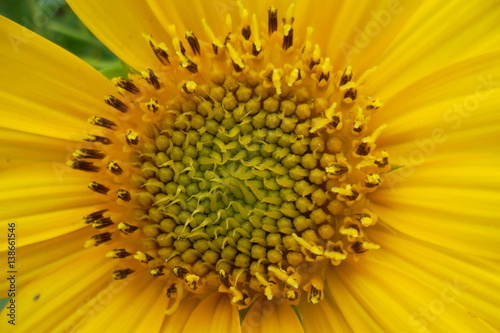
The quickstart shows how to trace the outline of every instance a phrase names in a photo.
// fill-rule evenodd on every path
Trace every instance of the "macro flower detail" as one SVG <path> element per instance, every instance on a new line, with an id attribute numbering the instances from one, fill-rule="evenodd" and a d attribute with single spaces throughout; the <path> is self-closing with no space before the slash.
<path id="1" fill-rule="evenodd" d="M 456 10 L 460 0 L 445 7 L 427 2 L 380 1 L 370 4 L 275 1 L 258 2 L 223 0 L 214 3 L 114 0 L 108 2 L 69 0 L 68 4 L 97 37 L 130 66 L 128 74 L 107 79 L 77 58 L 5 18 L 0 21 L 4 39 L 0 54 L 6 73 L 0 91 L 3 101 L 0 134 L 7 145 L 1 149 L 0 176 L 6 187 L 0 191 L 9 226 L 16 225 L 16 261 L 12 306 L 2 309 L 2 318 L 14 314 L 16 325 L 23 330 L 78 332 L 275 332 L 399 332 L 496 331 L 500 326 L 496 314 L 497 262 L 499 182 L 496 176 L 500 139 L 497 133 L 500 65 L 498 15 L 493 1 Z M 0 322 L 0 327 L 12 329 L 11 321 Z M 447 21 L 452 8 L 458 18 Z"/>
<path id="2" fill-rule="evenodd" d="M 370 71 L 356 78 L 351 67 L 335 72 L 329 57 L 320 57 L 321 51 L 310 32 L 305 41 L 297 45 L 293 37 L 293 4 L 288 8 L 282 25 L 275 7 L 268 8 L 267 27 L 260 25 L 256 15 L 250 16 L 240 3 L 241 25 L 224 37 L 216 37 L 204 21 L 205 32 L 212 40 L 199 40 L 191 30 L 178 37 L 172 26 L 173 50 L 145 35 L 151 48 L 162 65 L 154 71 L 149 68 L 125 78 L 113 78 L 118 93 L 104 97 L 104 102 L 116 110 L 109 119 L 96 115 L 89 118 L 89 123 L 104 129 L 105 142 L 92 133 L 83 141 L 95 143 L 91 148 L 77 148 L 68 164 L 73 168 L 91 173 L 88 188 L 96 193 L 116 198 L 116 203 L 84 217 L 84 222 L 98 231 L 84 246 L 93 246 L 122 241 L 126 244 L 107 253 L 109 258 L 134 259 L 143 264 L 124 262 L 126 269 L 114 270 L 113 279 L 124 279 L 135 271 L 146 270 L 153 276 L 164 279 L 168 297 L 176 300 L 167 313 L 173 313 L 184 294 L 181 289 L 197 294 L 218 291 L 230 294 L 232 303 L 244 309 L 262 294 L 269 300 L 282 298 L 295 305 L 299 303 L 301 292 L 306 291 L 308 302 L 317 303 L 323 298 L 324 272 L 330 265 L 338 265 L 350 254 L 355 255 L 380 247 L 365 236 L 363 229 L 374 224 L 377 217 L 369 208 L 369 194 L 379 186 L 384 173 L 390 169 L 387 151 L 376 151 L 376 140 L 384 126 L 370 131 L 368 121 L 381 105 L 380 101 L 366 96 L 362 85 Z M 124 238 L 119 235 L 131 235 L 141 232 L 141 240 Z"/>

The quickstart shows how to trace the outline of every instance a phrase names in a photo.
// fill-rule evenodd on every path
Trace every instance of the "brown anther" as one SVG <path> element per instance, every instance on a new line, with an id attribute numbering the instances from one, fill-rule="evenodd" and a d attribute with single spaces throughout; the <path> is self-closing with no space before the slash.
<path id="1" fill-rule="evenodd" d="M 322 298 L 322 290 L 317 289 L 313 286 L 311 286 L 311 289 L 309 294 L 308 301 L 314 304 L 316 304 L 320 302 Z"/>
<path id="2" fill-rule="evenodd" d="M 231 41 L 231 32 L 229 32 L 226 36 L 224 40 L 224 45 L 228 45 L 226 44 Z"/>
<path id="3" fill-rule="evenodd" d="M 115 97 L 112 95 L 107 95 L 104 100 L 106 104 L 110 105 L 111 106 L 117 110 L 123 113 L 129 112 L 128 111 L 128 106 L 123 102 L 119 99 Z"/>
<path id="4" fill-rule="evenodd" d="M 330 72 L 321 72 L 321 73 L 318 79 L 319 82 L 323 80 L 326 82 L 329 80 L 330 76 Z"/>
<path id="5" fill-rule="evenodd" d="M 356 151 L 356 154 L 361 156 L 365 156 L 368 155 L 371 149 L 368 143 L 363 142 L 361 143 L 360 143 Z"/>
<path id="6" fill-rule="evenodd" d="M 359 254 L 367 251 L 369 250 L 363 247 L 363 243 L 360 241 L 358 241 L 350 245 L 350 249 L 355 253 Z"/>
<path id="7" fill-rule="evenodd" d="M 129 92 L 134 94 L 138 94 L 140 92 L 139 88 L 131 81 L 120 77 L 114 80 L 116 86 L 125 90 Z"/>
<path id="8" fill-rule="evenodd" d="M 93 222 L 103 218 L 104 217 L 103 214 L 108 211 L 107 209 L 103 209 L 92 213 L 83 217 L 83 219 L 82 219 L 84 223 L 89 224 Z"/>
<path id="9" fill-rule="evenodd" d="M 109 139 L 105 137 L 94 135 L 90 135 L 90 133 L 88 137 L 84 139 L 84 141 L 91 142 L 99 142 L 105 145 L 108 145 L 112 143 L 113 142 Z"/>
<path id="10" fill-rule="evenodd" d="M 133 257 L 140 260 L 139 261 L 143 263 L 147 263 L 153 260 L 155 258 L 153 257 L 147 253 L 142 252 L 138 251 L 136 256 Z"/>
<path id="11" fill-rule="evenodd" d="M 185 56 L 186 52 L 186 50 L 184 46 L 183 45 L 182 41 L 179 41 L 179 46 L 181 54 Z"/>
<path id="12" fill-rule="evenodd" d="M 337 128 L 337 127 L 340 123 L 340 118 L 337 116 L 333 116 L 331 121 L 330 124 L 332 127 Z"/>
<path id="13" fill-rule="evenodd" d="M 194 74 L 196 74 L 198 72 L 198 68 L 197 64 L 188 59 L 188 64 L 182 66 L 190 72 Z"/>
<path id="14" fill-rule="evenodd" d="M 192 31 L 187 31 L 185 35 L 185 37 L 189 44 L 194 54 L 196 54 L 200 55 L 200 45 L 198 40 Z"/>
<path id="15" fill-rule="evenodd" d="M 352 80 L 353 74 L 350 70 L 350 69 L 345 68 L 347 69 L 345 69 L 340 81 L 340 86 L 342 86 L 346 84 Z"/>
<path id="16" fill-rule="evenodd" d="M 163 49 L 159 47 L 155 47 L 154 43 L 150 40 L 150 42 L 149 43 L 152 49 L 156 56 L 160 61 L 163 65 L 165 65 L 170 64 L 169 57 L 168 53 Z"/>
<path id="17" fill-rule="evenodd" d="M 107 156 L 99 150 L 95 149 L 81 148 L 83 149 L 80 149 L 76 150 L 73 156 L 77 158 L 88 159 L 102 159 Z"/>
<path id="18" fill-rule="evenodd" d="M 154 98 L 152 98 L 146 103 L 145 103 L 148 110 L 154 113 L 156 113 L 159 109 L 160 105 L 159 104 L 158 99 Z"/>
<path id="19" fill-rule="evenodd" d="M 373 163 L 379 167 L 382 168 L 388 165 L 389 163 L 389 161 L 387 156 L 381 158 L 380 159 L 376 159 Z"/>
<path id="20" fill-rule="evenodd" d="M 193 94 L 194 93 L 197 86 L 195 82 L 191 81 L 187 81 L 189 82 L 185 82 L 182 86 L 182 89 L 185 93 L 189 94 Z"/>
<path id="21" fill-rule="evenodd" d="M 90 244 L 94 246 L 97 246 L 111 240 L 112 233 L 106 232 L 105 233 L 99 234 L 92 236 L 90 240 L 88 242 L 87 240 L 86 246 L 88 247 L 89 243 Z"/>
<path id="22" fill-rule="evenodd" d="M 358 198 L 359 194 L 358 192 L 354 191 L 352 191 L 352 195 L 344 195 L 345 199 L 349 201 L 354 201 Z"/>
<path id="23" fill-rule="evenodd" d="M 167 288 L 166 292 L 166 296 L 169 298 L 171 298 L 173 294 L 177 293 L 177 288 L 175 283 L 173 283 L 170 285 L 171 286 Z"/>
<path id="24" fill-rule="evenodd" d="M 107 217 L 106 218 L 102 218 L 92 222 L 92 227 L 96 229 L 101 229 L 110 226 L 114 224 L 111 219 L 112 218 Z"/>
<path id="25" fill-rule="evenodd" d="M 112 278 L 115 280 L 121 280 L 127 278 L 127 276 L 133 273 L 135 271 L 131 269 L 124 269 L 122 270 L 116 270 L 112 272 Z"/>
<path id="26" fill-rule="evenodd" d="M 152 69 L 147 69 L 147 72 L 143 74 L 144 79 L 150 84 L 157 90 L 159 90 L 161 87 L 158 78 L 155 74 Z"/>
<path id="27" fill-rule="evenodd" d="M 232 286 L 232 285 L 229 279 L 229 276 L 222 268 L 218 273 L 220 281 L 226 288 L 231 288 Z"/>
<path id="28" fill-rule="evenodd" d="M 278 12 L 277 8 L 273 7 L 270 7 L 268 10 L 268 32 L 270 36 L 273 32 L 277 31 L 278 25 L 278 19 L 277 12 Z"/>
<path id="29" fill-rule="evenodd" d="M 123 248 L 119 248 L 121 249 L 115 249 L 111 251 L 106 254 L 106 257 L 116 259 L 121 259 L 127 257 L 131 255 L 132 254 L 128 252 Z"/>
<path id="30" fill-rule="evenodd" d="M 127 134 L 125 136 L 127 144 L 132 145 L 136 145 L 139 143 L 139 139 L 138 134 L 137 132 L 132 130 L 128 130 Z"/>
<path id="31" fill-rule="evenodd" d="M 114 122 L 104 118 L 95 116 L 91 116 L 88 120 L 89 123 L 93 125 L 104 127 L 110 129 L 115 129 L 113 128 L 117 125 Z"/>
<path id="32" fill-rule="evenodd" d="M 294 31 L 292 27 L 288 32 L 288 34 L 283 37 L 283 39 L 282 46 L 283 50 L 287 50 L 289 48 L 293 45 L 293 35 Z"/>
<path id="33" fill-rule="evenodd" d="M 188 275 L 189 271 L 184 268 L 179 266 L 175 266 L 172 270 L 173 274 L 177 277 L 181 279 L 184 279 L 187 273 Z"/>
<path id="34" fill-rule="evenodd" d="M 118 165 L 117 161 L 110 160 L 112 161 L 109 161 L 106 167 L 110 172 L 116 175 L 120 175 L 123 173 L 123 169 Z"/>
<path id="35" fill-rule="evenodd" d="M 310 70 L 315 66 L 319 64 L 320 62 L 320 60 L 319 59 L 315 61 L 316 60 L 311 59 L 311 60 L 308 67 L 309 67 Z"/>
<path id="36" fill-rule="evenodd" d="M 348 173 L 348 168 L 345 166 L 337 164 L 332 165 L 332 166 L 334 169 L 333 175 L 341 175 L 346 173 L 347 171 Z M 331 170 L 333 169 L 328 169 Z"/>
<path id="37" fill-rule="evenodd" d="M 93 162 L 78 160 L 70 160 L 72 161 L 68 161 L 68 165 L 72 168 L 78 170 L 90 172 L 97 172 L 99 171 L 99 167 L 95 166 Z"/>
<path id="38" fill-rule="evenodd" d="M 241 33 L 245 40 L 249 40 L 249 39 L 251 35 L 251 29 L 249 25 L 247 25 L 243 27 Z"/>
<path id="39" fill-rule="evenodd" d="M 370 174 L 366 176 L 365 181 L 365 186 L 368 188 L 373 188 L 379 186 L 381 182 L 380 176 L 377 174 Z"/>
<path id="40" fill-rule="evenodd" d="M 124 222 L 120 222 L 118 226 L 118 228 L 123 234 L 127 235 L 131 233 L 132 233 L 138 229 L 138 227 L 136 226 L 134 226 Z"/>
<path id="41" fill-rule="evenodd" d="M 252 43 L 252 54 L 253 56 L 257 56 L 261 53 L 262 49 L 258 49 L 256 44 L 254 43 Z"/>
<path id="42" fill-rule="evenodd" d="M 216 44 L 212 43 L 212 48 L 215 55 L 219 54 L 218 53 L 218 50 L 219 48 Z"/>
<path id="43" fill-rule="evenodd" d="M 232 60 L 233 67 L 235 71 L 235 72 L 239 73 L 243 71 L 243 68 L 241 67 L 233 61 Z"/>
<path id="44" fill-rule="evenodd" d="M 107 187 L 97 182 L 93 181 L 88 184 L 88 188 L 97 193 L 104 194 L 106 195 L 109 191 L 110 189 Z"/>
<path id="45" fill-rule="evenodd" d="M 122 200 L 127 202 L 131 200 L 131 197 L 130 192 L 127 191 L 123 189 L 119 189 L 117 192 L 117 197 Z"/>
<path id="46" fill-rule="evenodd" d="M 165 268 L 165 266 L 163 265 L 161 265 L 150 269 L 150 274 L 154 277 L 156 277 L 164 275 L 163 271 Z"/>
<path id="47" fill-rule="evenodd" d="M 350 88 L 345 92 L 344 97 L 344 99 L 349 99 L 353 101 L 355 101 L 357 97 L 357 90 L 354 88 Z"/>

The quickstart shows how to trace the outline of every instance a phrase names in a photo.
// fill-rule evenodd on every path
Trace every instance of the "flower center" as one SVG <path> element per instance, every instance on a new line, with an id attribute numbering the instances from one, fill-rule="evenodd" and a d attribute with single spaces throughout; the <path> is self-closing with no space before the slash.
<path id="1" fill-rule="evenodd" d="M 350 255 L 355 256 L 379 246 L 367 240 L 364 229 L 376 223 L 377 217 L 370 210 L 369 196 L 380 184 L 384 173 L 390 169 L 387 152 L 376 150 L 375 141 L 383 128 L 369 129 L 369 119 L 382 104 L 362 91 L 367 72 L 356 80 L 351 67 L 336 71 L 329 58 L 320 56 L 320 47 L 311 43 L 312 30 L 308 29 L 305 40 L 301 41 L 294 37 L 293 5 L 288 9 L 280 27 L 276 8 L 269 8 L 267 29 L 263 30 L 255 15 L 250 20 L 247 11 L 241 7 L 241 26 L 224 37 L 218 39 L 203 21 L 208 42 L 199 41 L 191 30 L 185 33 L 186 48 L 173 27 L 171 47 L 146 38 L 162 65 L 113 80 L 119 94 L 106 96 L 105 102 L 115 109 L 109 117 L 91 116 L 89 122 L 104 131 L 85 138 L 94 146 L 78 149 L 69 163 L 73 168 L 93 173 L 88 188 L 107 199 L 105 208 L 84 217 L 84 222 L 101 231 L 87 242 L 86 246 L 113 244 L 108 257 L 122 259 L 122 268 L 112 272 L 113 279 L 122 279 L 136 271 L 148 271 L 153 276 L 165 280 L 165 294 L 174 301 L 168 313 L 173 312 L 182 297 L 216 291 L 230 294 L 234 304 L 244 308 L 262 294 L 269 299 L 280 298 L 297 305 L 303 290 L 309 301 L 315 303 L 321 301 L 325 269 L 332 265 L 338 265 Z"/>

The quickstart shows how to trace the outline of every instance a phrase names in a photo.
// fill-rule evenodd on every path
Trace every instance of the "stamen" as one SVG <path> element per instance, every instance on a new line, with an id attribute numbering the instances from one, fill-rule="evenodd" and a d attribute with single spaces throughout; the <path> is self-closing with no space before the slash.
<path id="1" fill-rule="evenodd" d="M 118 225 L 118 230 L 124 234 L 127 235 L 132 233 L 138 229 L 138 227 L 136 226 L 134 226 L 124 222 L 120 222 Z"/>
<path id="2" fill-rule="evenodd" d="M 117 197 L 122 200 L 127 202 L 131 200 L 131 196 L 129 192 L 123 189 L 119 189 L 117 192 Z"/>
<path id="3" fill-rule="evenodd" d="M 125 137 L 126 139 L 127 144 L 132 145 L 137 145 L 139 142 L 139 133 L 133 130 L 128 130 L 128 131 Z"/>
<path id="4" fill-rule="evenodd" d="M 200 45 L 198 40 L 192 31 L 187 31 L 185 35 L 185 37 L 189 44 L 192 50 L 195 55 L 200 55 L 201 53 Z"/>
<path id="5" fill-rule="evenodd" d="M 123 173 L 123 169 L 118 165 L 117 161 L 110 160 L 112 161 L 109 161 L 106 168 L 112 173 L 116 175 L 120 175 Z"/>
<path id="6" fill-rule="evenodd" d="M 140 91 L 138 87 L 132 82 L 121 77 L 116 77 L 118 78 L 113 78 L 112 81 L 115 85 L 116 86 L 118 91 L 123 94 L 123 90 L 127 91 L 134 94 L 139 94 Z"/>
<path id="7" fill-rule="evenodd" d="M 109 251 L 106 255 L 107 258 L 118 259 L 122 259 L 127 257 L 131 255 L 132 254 L 128 252 L 123 248 L 119 248 L 121 249 L 115 249 L 111 251 Z"/>
<path id="8" fill-rule="evenodd" d="M 88 135 L 88 137 L 84 139 L 84 141 L 91 142 L 97 142 L 101 143 L 105 145 L 108 145 L 112 143 L 113 142 L 109 139 L 105 137 L 94 135 Z"/>
<path id="9" fill-rule="evenodd" d="M 97 193 L 104 194 L 106 195 L 109 191 L 110 189 L 107 187 L 101 184 L 94 181 L 93 181 L 88 184 L 88 188 Z"/>
<path id="10" fill-rule="evenodd" d="M 142 72 L 142 77 L 157 90 L 158 90 L 161 88 L 158 77 L 155 74 L 152 69 L 147 69 L 147 70 Z"/>
<path id="11" fill-rule="evenodd" d="M 117 110 L 123 113 L 124 113 L 128 112 L 128 106 L 123 102 L 117 98 L 111 95 L 107 95 L 104 100 L 106 103 L 107 104 L 113 107 Z M 98 124 L 96 122 L 96 125 L 98 125 Z M 99 125 L 101 126 L 103 125 Z"/>
<path id="12" fill-rule="evenodd" d="M 98 172 L 100 168 L 94 165 L 93 162 L 84 161 L 80 160 L 71 160 L 66 163 L 72 168 L 78 170 L 90 172 Z"/>
<path id="13" fill-rule="evenodd" d="M 270 7 L 268 10 L 268 33 L 270 36 L 273 32 L 277 31 L 278 25 L 277 8 L 273 7 Z"/>
<path id="14" fill-rule="evenodd" d="M 85 247 L 87 248 L 93 246 L 97 246 L 106 242 L 110 241 L 111 239 L 112 234 L 108 232 L 106 232 L 104 233 L 95 235 L 90 238 L 92 239 L 87 240 L 85 243 Z"/>
<path id="15" fill-rule="evenodd" d="M 95 221 L 91 224 L 93 228 L 98 229 L 100 229 L 113 225 L 112 219 L 108 217 L 106 218 L 102 218 Z"/>
<path id="16" fill-rule="evenodd" d="M 81 148 L 83 149 L 81 149 L 76 150 L 73 154 L 73 156 L 78 159 L 83 159 L 85 158 L 90 159 L 102 159 L 107 156 L 106 155 L 100 151 L 96 149 Z"/>
<path id="17" fill-rule="evenodd" d="M 114 129 L 115 126 L 116 128 L 116 124 L 113 122 L 107 119 L 95 116 L 91 116 L 88 120 L 89 123 L 93 125 L 104 127 L 110 129 Z"/>
<path id="18" fill-rule="evenodd" d="M 104 217 L 103 214 L 109 210 L 107 209 L 103 209 L 90 214 L 86 216 L 82 219 L 84 223 L 89 224 L 93 222 L 103 218 Z"/>
<path id="19" fill-rule="evenodd" d="M 128 269 L 118 270 L 116 270 L 112 272 L 112 278 L 115 280 L 121 280 L 126 278 L 135 271 L 131 269 L 126 268 Z"/>

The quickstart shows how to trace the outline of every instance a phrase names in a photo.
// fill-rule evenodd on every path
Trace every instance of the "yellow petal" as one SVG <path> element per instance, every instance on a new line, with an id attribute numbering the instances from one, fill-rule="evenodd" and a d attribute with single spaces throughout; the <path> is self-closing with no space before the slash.
<path id="1" fill-rule="evenodd" d="M 3 70 L 2 79 L 0 83 L 0 97 L 2 104 L 0 116 L 7 121 L 2 121 L 2 127 L 40 135 L 69 140 L 82 131 L 82 125 L 89 116 L 101 108 L 105 114 L 106 107 L 102 97 L 111 92 L 112 86 L 108 80 L 87 64 L 73 55 L 23 27 L 12 22 L 0 16 L 0 43 L 5 46 L 0 49 L 0 65 Z"/>
<path id="2" fill-rule="evenodd" d="M 147 40 L 141 34 L 151 35 L 155 40 L 166 41 L 166 35 L 145 1 L 123 0 L 114 0 L 103 2 L 96 0 L 85 1 L 71 0 L 68 3 L 72 9 L 82 21 L 113 53 L 130 66 L 138 70 L 142 70 L 160 64 L 150 47 Z"/>
<path id="3" fill-rule="evenodd" d="M 182 332 L 186 333 L 195 332 L 211 333 L 226 332 L 240 332 L 240 328 L 239 317 L 237 309 L 231 304 L 230 299 L 226 294 L 215 292 L 202 301 L 194 310 L 188 320 Z"/>
<path id="4" fill-rule="evenodd" d="M 464 325 L 467 322 L 480 326 L 480 322 L 497 328 L 500 323 L 497 314 L 498 296 L 491 291 L 499 288 L 498 274 L 500 273 L 500 266 L 496 260 L 490 260 L 464 255 L 460 256 L 453 252 L 439 247 L 431 246 L 421 241 L 399 234 L 395 234 L 386 230 L 373 230 L 369 235 L 381 245 L 382 251 L 373 252 L 369 259 L 374 261 L 388 263 L 409 275 L 413 276 L 426 285 L 435 288 L 437 300 L 429 302 L 430 310 L 437 311 L 441 304 L 440 300 L 446 304 L 455 303 L 465 312 L 455 318 L 460 318 L 465 315 Z M 439 315 L 439 320 L 448 320 L 453 321 L 453 314 L 447 310 Z M 440 317 L 445 315 L 450 317 L 446 319 Z"/>
<path id="5" fill-rule="evenodd" d="M 253 304 L 248 312 L 245 316 L 242 325 L 242 332 L 277 332 L 281 331 L 285 332 L 296 333 L 304 332 L 301 322 L 290 305 L 286 303 L 269 301 L 266 299 L 262 298 Z"/>
<path id="6" fill-rule="evenodd" d="M 71 327 L 72 323 L 68 321 L 68 317 L 75 319 L 75 315 L 81 315 L 84 311 L 97 311 L 87 304 L 88 299 L 105 289 L 109 281 L 108 277 L 113 263 L 105 259 L 98 249 L 80 251 L 67 256 L 58 266 L 46 274 L 39 276 L 26 285 L 22 284 L 18 285 L 16 297 L 16 329 L 23 331 L 52 331 L 59 326 L 59 330 Z M 18 258 L 18 264 L 20 269 L 26 259 Z M 4 309 L 0 315 L 5 319 L 8 309 Z M 0 325 L 5 328 L 6 321 L 2 321 Z M 18 276 L 22 275 L 20 271 Z"/>

